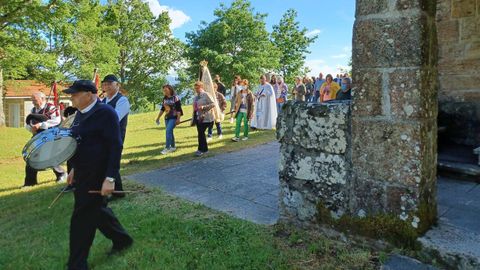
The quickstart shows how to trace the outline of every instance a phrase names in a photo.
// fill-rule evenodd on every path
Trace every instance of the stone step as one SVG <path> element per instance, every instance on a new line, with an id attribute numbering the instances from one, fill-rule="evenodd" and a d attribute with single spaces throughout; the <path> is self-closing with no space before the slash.
<path id="1" fill-rule="evenodd" d="M 462 179 L 476 182 L 480 182 L 480 165 L 471 164 L 456 162 L 442 160 L 438 160 L 438 165 L 439 175 L 450 176 L 454 176 L 458 178 L 462 178 Z"/>
<path id="2" fill-rule="evenodd" d="M 434 259 L 442 264 L 448 269 L 463 269 L 467 270 L 474 269 L 480 269 L 480 235 L 475 232 L 459 228 L 456 226 L 444 221 L 440 218 L 438 226 L 435 227 L 430 230 L 422 237 L 418 239 L 422 244 L 422 250 L 425 257 L 431 257 L 428 259 Z"/>
<path id="3" fill-rule="evenodd" d="M 435 266 L 425 264 L 415 259 L 397 254 L 392 254 L 387 260 L 381 267 L 380 269 L 383 270 L 438 270 L 438 268 L 434 267 Z"/>

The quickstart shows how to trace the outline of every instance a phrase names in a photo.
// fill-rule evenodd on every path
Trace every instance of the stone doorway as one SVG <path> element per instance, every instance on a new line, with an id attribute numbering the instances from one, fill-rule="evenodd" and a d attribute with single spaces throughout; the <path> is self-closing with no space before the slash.
<path id="1" fill-rule="evenodd" d="M 438 145 L 439 156 L 438 161 L 439 173 L 446 174 L 460 174 L 472 180 L 480 180 L 480 174 L 478 152 L 474 153 L 474 149 L 480 146 L 480 20 L 479 1 L 452 1 L 440 0 L 437 5 L 437 23 L 439 46 L 438 75 L 439 81 L 439 104 L 438 127 L 439 132 Z"/>

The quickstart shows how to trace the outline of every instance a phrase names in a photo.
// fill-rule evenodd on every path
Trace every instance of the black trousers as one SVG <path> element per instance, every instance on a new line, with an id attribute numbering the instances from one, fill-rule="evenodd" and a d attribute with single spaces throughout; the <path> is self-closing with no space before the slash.
<path id="1" fill-rule="evenodd" d="M 25 180 L 24 185 L 27 186 L 32 186 L 37 184 L 37 175 L 38 171 L 35 169 L 34 169 L 28 165 L 26 165 L 25 170 Z M 57 180 L 65 173 L 65 171 L 62 167 L 58 166 L 54 167 L 52 169 L 56 176 Z"/>
<path id="2" fill-rule="evenodd" d="M 75 207 L 71 218 L 70 235 L 70 253 L 68 263 L 68 269 L 73 270 L 80 270 L 88 269 L 87 259 L 89 254 L 89 251 L 95 237 L 96 229 L 99 229 L 102 234 L 113 242 L 113 247 L 119 248 L 132 242 L 133 240 L 124 229 L 110 208 L 108 208 L 106 200 L 97 195 L 85 194 L 85 190 L 80 192 L 75 190 Z M 86 196 L 97 196 L 93 200 Z"/>
<path id="3" fill-rule="evenodd" d="M 198 151 L 203 152 L 207 152 L 208 150 L 208 146 L 205 132 L 208 128 L 213 126 L 213 122 L 203 123 L 198 123 L 197 121 L 196 128 L 197 126 L 198 138 Z"/>

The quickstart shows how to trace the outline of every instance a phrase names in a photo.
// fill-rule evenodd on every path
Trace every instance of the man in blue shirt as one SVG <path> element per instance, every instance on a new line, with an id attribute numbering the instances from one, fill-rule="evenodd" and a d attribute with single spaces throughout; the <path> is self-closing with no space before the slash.
<path id="1" fill-rule="evenodd" d="M 106 96 L 102 101 L 104 103 L 109 105 L 113 107 L 116 112 L 118 116 L 120 127 L 120 131 L 122 140 L 122 144 L 124 143 L 128 121 L 128 117 L 130 110 L 130 104 L 127 98 L 120 93 L 120 84 L 116 76 L 112 74 L 105 76 L 102 82 L 102 90 L 105 92 Z M 119 170 L 115 177 L 115 190 L 119 191 L 123 191 L 123 186 Z M 119 197 L 124 197 L 124 194 L 114 194 L 114 197 L 121 198 Z"/>
<path id="2" fill-rule="evenodd" d="M 322 85 L 325 81 L 323 78 L 323 73 L 319 73 L 319 77 L 316 80 L 314 84 L 314 94 L 315 102 L 319 103 L 320 93 L 320 89 Z"/>
<path id="3" fill-rule="evenodd" d="M 121 153 L 123 147 L 120 132 L 120 127 L 117 114 L 113 108 L 98 101 L 96 86 L 89 80 L 78 80 L 69 88 L 63 91 L 67 94 L 71 94 L 72 103 L 78 110 L 71 128 L 73 136 L 78 139 L 76 152 L 70 160 L 72 167 L 67 178 L 68 185 L 75 183 L 74 196 L 75 200 L 73 213 L 71 218 L 70 233 L 70 253 L 68 263 L 68 269 L 88 269 L 87 260 L 90 248 L 93 242 L 97 228 L 113 243 L 111 254 L 124 250 L 132 245 L 133 240 L 124 229 L 107 204 L 105 197 L 113 192 L 115 187 L 115 178 L 120 166 Z M 88 193 L 93 190 L 101 190 L 101 195 Z"/>

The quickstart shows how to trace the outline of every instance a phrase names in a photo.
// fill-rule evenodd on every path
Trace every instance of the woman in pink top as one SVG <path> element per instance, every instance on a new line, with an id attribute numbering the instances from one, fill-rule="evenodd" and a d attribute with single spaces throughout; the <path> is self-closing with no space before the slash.
<path id="1" fill-rule="evenodd" d="M 320 89 L 320 102 L 324 102 L 335 99 L 338 91 L 340 90 L 340 86 L 337 83 L 333 82 L 333 78 L 331 74 L 326 75 L 326 82 L 322 84 L 321 88 Z"/>

